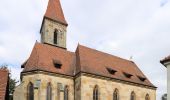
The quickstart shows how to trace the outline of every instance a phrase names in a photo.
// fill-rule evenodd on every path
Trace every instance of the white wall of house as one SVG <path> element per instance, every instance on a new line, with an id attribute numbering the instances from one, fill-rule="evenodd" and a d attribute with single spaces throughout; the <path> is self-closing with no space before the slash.
<path id="1" fill-rule="evenodd" d="M 170 61 L 169 64 L 167 66 L 167 97 L 168 99 L 166 100 L 170 100 Z"/>
<path id="2" fill-rule="evenodd" d="M 167 100 L 170 100 L 170 61 L 163 64 L 167 67 Z"/>

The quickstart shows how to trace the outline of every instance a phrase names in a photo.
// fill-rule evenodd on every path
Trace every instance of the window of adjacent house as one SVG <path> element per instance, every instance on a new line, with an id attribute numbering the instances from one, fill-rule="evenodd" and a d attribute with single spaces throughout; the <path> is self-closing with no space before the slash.
<path id="1" fill-rule="evenodd" d="M 93 100 L 99 100 L 99 92 L 97 84 L 94 88 L 93 93 Z"/>
<path id="2" fill-rule="evenodd" d="M 145 100 L 150 100 L 149 94 L 147 94 L 145 98 Z"/>
<path id="3" fill-rule="evenodd" d="M 132 94 L 131 95 L 130 100 L 136 100 L 136 96 L 134 91 L 130 93 Z"/>
<path id="4" fill-rule="evenodd" d="M 56 30 L 54 31 L 54 35 L 53 39 L 55 40 L 53 40 L 55 45 L 56 43 L 57 45 L 58 34 L 58 30 Z"/>
<path id="5" fill-rule="evenodd" d="M 64 91 L 64 100 L 68 100 L 68 86 L 65 86 Z"/>
<path id="6" fill-rule="evenodd" d="M 34 87 L 32 83 L 31 82 L 28 84 L 27 91 L 28 89 L 27 100 L 34 100 Z"/>
<path id="7" fill-rule="evenodd" d="M 118 89 L 115 89 L 115 90 L 113 94 L 113 100 L 119 100 L 119 94 Z"/>
<path id="8" fill-rule="evenodd" d="M 52 90 L 51 83 L 48 83 L 47 88 L 47 99 L 45 100 L 52 100 Z"/>

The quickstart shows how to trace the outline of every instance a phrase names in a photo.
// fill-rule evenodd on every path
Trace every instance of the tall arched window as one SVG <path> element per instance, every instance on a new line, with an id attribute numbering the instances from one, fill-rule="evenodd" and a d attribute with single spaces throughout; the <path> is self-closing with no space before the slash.
<path id="1" fill-rule="evenodd" d="M 54 44 L 57 44 L 58 35 L 58 31 L 57 28 L 54 32 L 54 34 L 53 38 Z"/>
<path id="2" fill-rule="evenodd" d="M 34 100 L 34 87 L 32 83 L 31 82 L 28 84 L 27 91 L 27 100 Z"/>
<path id="3" fill-rule="evenodd" d="M 136 100 L 136 96 L 134 91 L 130 93 L 132 94 L 131 95 L 130 100 Z"/>
<path id="4" fill-rule="evenodd" d="M 149 94 L 146 94 L 145 99 L 146 100 L 150 100 Z"/>
<path id="5" fill-rule="evenodd" d="M 48 98 L 45 100 L 52 100 L 52 90 L 51 83 L 48 83 L 47 88 L 47 94 L 46 92 L 47 96 L 46 98 Z"/>
<path id="6" fill-rule="evenodd" d="M 93 100 L 99 100 L 99 90 L 97 84 L 94 88 L 93 93 Z"/>
<path id="7" fill-rule="evenodd" d="M 119 94 L 118 89 L 115 89 L 115 90 L 113 94 L 113 100 L 119 100 Z"/>
<path id="8" fill-rule="evenodd" d="M 65 86 L 64 91 L 64 100 L 68 100 L 68 93 L 69 89 L 68 91 L 68 86 Z"/>

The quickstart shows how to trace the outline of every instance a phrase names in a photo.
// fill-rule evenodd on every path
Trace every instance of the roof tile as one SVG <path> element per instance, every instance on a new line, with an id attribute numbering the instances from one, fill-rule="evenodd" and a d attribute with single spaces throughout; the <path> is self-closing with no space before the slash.
<path id="1" fill-rule="evenodd" d="M 36 43 L 32 52 L 27 62 L 23 71 L 23 73 L 29 71 L 38 70 L 42 70 L 50 72 L 62 74 L 67 75 L 74 76 L 80 72 L 84 72 L 92 74 L 116 79 L 136 83 L 153 87 L 155 87 L 146 77 L 134 62 L 124 59 L 105 53 L 80 45 L 79 44 L 75 52 L 75 53 L 68 51 L 64 49 L 46 44 Z M 58 69 L 54 66 L 53 61 L 55 60 L 61 63 L 61 69 Z M 110 74 L 107 69 L 108 67 L 117 71 L 115 74 Z M 126 76 L 122 73 L 128 73 L 132 75 L 130 78 L 124 77 Z M 147 79 L 145 81 L 141 81 L 138 76 L 142 77 Z"/>

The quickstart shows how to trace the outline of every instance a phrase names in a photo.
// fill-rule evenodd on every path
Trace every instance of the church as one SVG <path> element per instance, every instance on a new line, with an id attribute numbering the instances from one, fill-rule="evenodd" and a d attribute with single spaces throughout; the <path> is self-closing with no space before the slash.
<path id="1" fill-rule="evenodd" d="M 66 47 L 66 40 L 68 23 L 65 19 L 61 5 L 59 0 L 49 0 L 47 9 L 44 16 L 40 30 L 41 38 L 41 42 L 36 42 L 31 53 L 29 57 L 21 66 L 23 69 L 20 76 L 21 82 L 16 88 L 13 95 L 14 100 L 156 100 L 156 91 L 157 87 L 154 86 L 133 61 L 124 59 L 119 57 L 96 50 L 79 44 L 74 52 L 68 51 Z"/>

